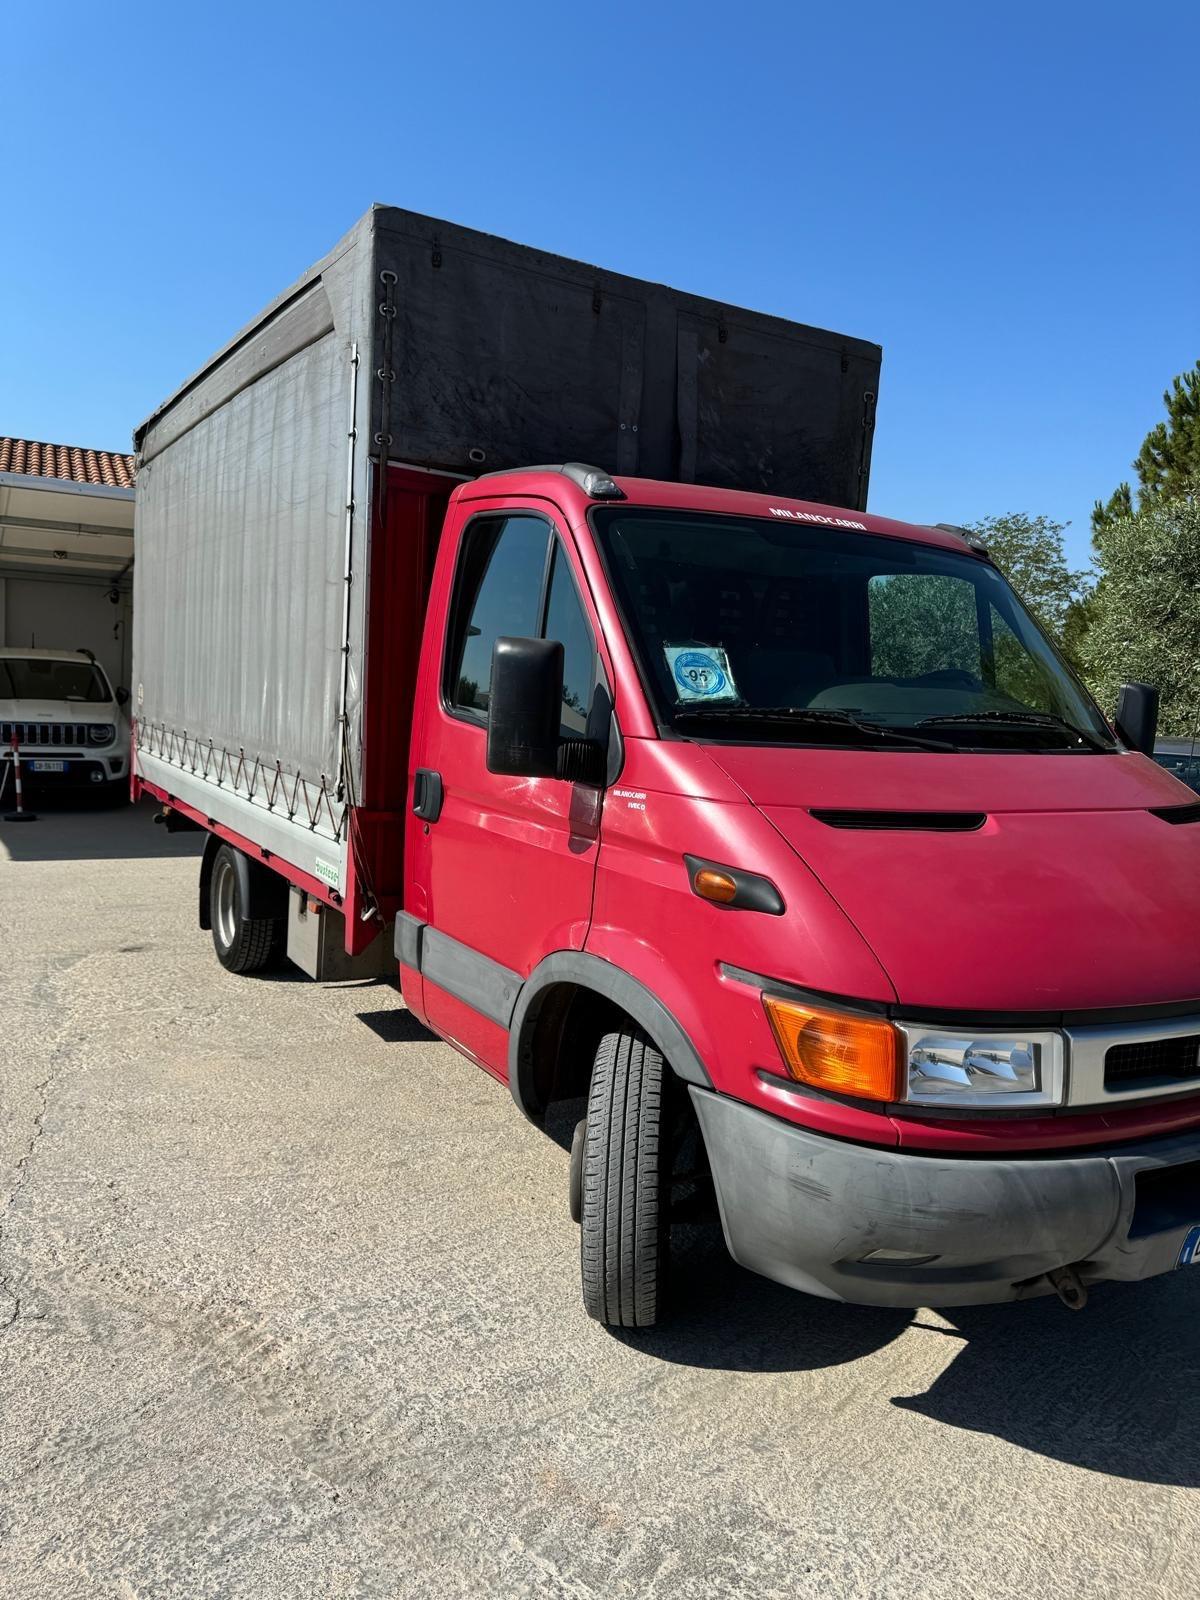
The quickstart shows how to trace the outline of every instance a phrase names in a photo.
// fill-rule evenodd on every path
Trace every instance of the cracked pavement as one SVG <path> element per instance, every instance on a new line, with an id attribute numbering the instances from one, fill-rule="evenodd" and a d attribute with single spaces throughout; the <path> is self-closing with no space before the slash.
<path id="1" fill-rule="evenodd" d="M 1200 1591 L 1200 1272 L 1098 1291 L 1078 1316 L 1051 1302 L 941 1314 L 867 1311 L 808 1300 L 734 1269 L 713 1234 L 698 1229 L 684 1255 L 677 1320 L 644 1337 L 615 1338 L 582 1315 L 563 1144 L 523 1122 L 503 1088 L 410 1023 L 392 987 L 239 979 L 221 971 L 194 919 L 197 839 L 166 836 L 135 812 L 52 813 L 0 839 L 0 1598 L 296 1596 L 831 1597 L 1191 1597 Z"/>

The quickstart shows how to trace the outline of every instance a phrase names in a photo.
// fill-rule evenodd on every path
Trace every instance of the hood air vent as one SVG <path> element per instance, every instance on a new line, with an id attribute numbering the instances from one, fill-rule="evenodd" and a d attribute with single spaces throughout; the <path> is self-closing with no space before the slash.
<path id="1" fill-rule="evenodd" d="M 829 826 L 844 829 L 880 831 L 917 831 L 960 832 L 977 831 L 987 821 L 987 814 L 978 812 L 955 812 L 813 809 L 810 813 L 813 818 Z"/>

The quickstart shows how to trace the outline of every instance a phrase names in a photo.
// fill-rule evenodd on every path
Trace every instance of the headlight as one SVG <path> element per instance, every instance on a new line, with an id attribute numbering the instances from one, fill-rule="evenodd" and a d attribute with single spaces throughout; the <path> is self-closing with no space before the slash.
<path id="1" fill-rule="evenodd" d="M 100 746 L 107 746 L 114 741 L 116 734 L 115 726 L 110 724 L 106 725 L 98 724 L 89 726 L 88 733 L 89 744 Z"/>
<path id="2" fill-rule="evenodd" d="M 1063 1046 L 1060 1034 L 1038 1032 L 936 1031 L 909 1024 L 900 1026 L 906 1043 L 906 1102 L 919 1105 L 1017 1109 L 1026 1106 L 1047 1106 L 1061 1104 L 1063 1085 Z"/>

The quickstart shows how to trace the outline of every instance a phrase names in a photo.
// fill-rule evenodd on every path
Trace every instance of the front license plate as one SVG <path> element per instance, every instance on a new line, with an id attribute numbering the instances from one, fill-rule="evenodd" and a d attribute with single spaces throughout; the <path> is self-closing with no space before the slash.
<path id="1" fill-rule="evenodd" d="M 62 760 L 33 760 L 30 764 L 32 771 L 36 773 L 64 773 L 67 769 L 67 763 Z"/>
<path id="2" fill-rule="evenodd" d="M 1181 1268 L 1195 1265 L 1200 1267 L 1200 1224 L 1191 1228 L 1186 1237 L 1180 1251 L 1176 1267 Z"/>

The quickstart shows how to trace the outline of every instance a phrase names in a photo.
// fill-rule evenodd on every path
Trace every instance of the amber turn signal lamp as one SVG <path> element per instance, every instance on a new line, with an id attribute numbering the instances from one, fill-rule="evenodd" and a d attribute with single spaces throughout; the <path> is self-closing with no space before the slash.
<path id="1" fill-rule="evenodd" d="M 693 888 L 697 895 L 708 900 L 726 904 L 734 900 L 738 891 L 738 886 L 734 878 L 728 874 L 711 868 L 701 868 L 694 874 L 692 882 Z"/>
<path id="2" fill-rule="evenodd" d="M 890 1022 L 811 1007 L 799 1002 L 764 994 L 764 1005 L 788 1074 L 797 1081 L 837 1094 L 890 1102 L 900 1099 L 901 1055 L 898 1032 Z"/>

